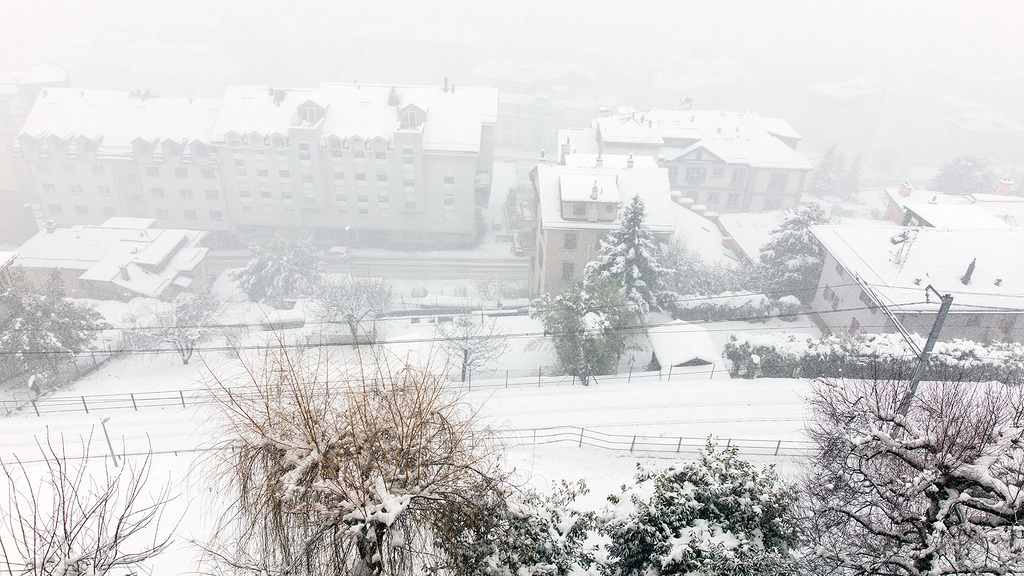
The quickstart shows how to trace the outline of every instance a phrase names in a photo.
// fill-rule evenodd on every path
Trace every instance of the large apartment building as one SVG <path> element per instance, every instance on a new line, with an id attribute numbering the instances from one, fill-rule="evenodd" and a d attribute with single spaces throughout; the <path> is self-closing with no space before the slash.
<path id="1" fill-rule="evenodd" d="M 478 204 L 486 201 L 492 167 L 498 91 L 484 88 L 416 87 L 324 83 L 317 89 L 290 90 L 255 87 L 230 87 L 221 101 L 95 90 L 51 89 L 42 93 L 21 131 L 14 152 L 27 162 L 46 217 L 62 224 L 94 224 L 113 216 L 154 217 L 160 227 L 182 227 L 237 234 L 272 229 L 317 237 L 324 241 L 404 245 L 458 246 L 472 243 L 476 235 Z"/>
<path id="2" fill-rule="evenodd" d="M 596 119 L 591 130 L 573 133 L 574 139 L 559 142 L 561 153 L 595 149 L 603 154 L 635 154 L 653 157 L 668 168 L 671 190 L 716 213 L 759 212 L 788 208 L 798 204 L 808 173 L 814 168 L 796 149 L 801 136 L 782 119 L 762 117 L 752 112 L 738 112 L 652 109 Z"/>

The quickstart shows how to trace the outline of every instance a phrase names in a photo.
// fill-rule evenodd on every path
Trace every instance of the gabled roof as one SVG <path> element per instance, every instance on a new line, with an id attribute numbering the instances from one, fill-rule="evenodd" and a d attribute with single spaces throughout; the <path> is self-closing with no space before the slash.
<path id="1" fill-rule="evenodd" d="M 646 331 L 653 351 L 662 367 L 688 365 L 696 363 L 721 364 L 722 360 L 720 352 L 706 329 L 701 326 L 677 320 L 668 324 L 652 327 Z"/>
<path id="2" fill-rule="evenodd" d="M 951 293 L 954 297 L 954 311 L 980 312 L 1024 309 L 1024 229 L 998 230 L 953 230 L 934 228 L 907 228 L 905 240 L 890 227 L 821 225 L 811 227 L 812 232 L 830 254 L 850 273 L 858 276 L 878 293 L 883 303 L 905 310 L 936 311 L 937 303 L 925 304 L 925 288 L 931 284 L 939 293 Z M 977 260 L 968 284 L 961 283 L 971 262 Z"/>

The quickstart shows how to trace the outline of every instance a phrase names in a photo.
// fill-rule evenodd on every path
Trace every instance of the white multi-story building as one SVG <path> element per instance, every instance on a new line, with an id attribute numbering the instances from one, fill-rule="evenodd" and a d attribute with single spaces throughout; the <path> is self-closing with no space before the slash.
<path id="1" fill-rule="evenodd" d="M 758 212 L 788 208 L 798 204 L 807 175 L 814 168 L 796 149 L 800 136 L 783 119 L 763 117 L 751 112 L 738 112 L 651 109 L 596 119 L 591 131 L 574 133 L 574 139 L 560 141 L 560 155 L 594 148 L 602 154 L 628 154 L 645 155 L 658 159 L 669 171 L 670 186 L 674 192 L 693 199 L 695 204 L 717 213 Z"/>
<path id="2" fill-rule="evenodd" d="M 242 233 L 274 229 L 336 241 L 399 245 L 469 245 L 477 237 L 477 205 L 486 202 L 492 167 L 498 91 L 484 88 L 402 87 L 326 83 L 317 89 L 288 90 L 254 87 L 230 87 L 222 100 L 153 96 L 146 93 L 67 89 L 45 89 L 29 115 L 14 150 L 26 162 L 46 217 L 61 224 L 93 224 L 114 216 L 155 218 L 159 226 Z"/>

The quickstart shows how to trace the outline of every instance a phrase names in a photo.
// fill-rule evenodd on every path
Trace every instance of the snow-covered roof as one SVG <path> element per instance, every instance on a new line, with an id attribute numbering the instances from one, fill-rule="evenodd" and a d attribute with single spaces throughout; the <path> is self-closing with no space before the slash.
<path id="1" fill-rule="evenodd" d="M 57 268 L 78 272 L 80 280 L 112 283 L 130 292 L 147 297 L 160 297 L 169 286 L 187 274 L 193 273 L 208 253 L 208 248 L 198 247 L 207 233 L 200 231 L 173 229 L 152 229 L 148 227 L 153 221 L 148 219 L 124 218 L 112 218 L 100 226 L 78 226 L 39 232 L 20 248 L 14 265 L 30 268 Z M 122 268 L 129 277 L 123 277 Z"/>
<path id="2" fill-rule="evenodd" d="M 618 186 L 618 176 L 611 173 L 590 174 L 586 173 L 564 173 L 559 176 L 559 189 L 561 200 L 567 202 L 585 201 L 607 203 L 617 203 L 621 201 Z"/>
<path id="3" fill-rule="evenodd" d="M 912 187 L 908 192 L 906 188 L 896 187 L 891 187 L 883 189 L 888 198 L 902 209 L 909 205 L 928 204 L 928 203 L 939 204 L 937 203 L 947 204 L 962 205 L 971 203 L 970 197 L 965 195 L 959 195 L 947 194 L 940 192 Z"/>
<path id="4" fill-rule="evenodd" d="M 884 192 L 887 198 L 905 212 L 909 206 L 916 212 L 922 214 L 921 210 L 938 212 L 945 209 L 955 218 L 958 209 L 964 208 L 965 219 L 970 218 L 969 214 L 977 212 L 974 207 L 992 215 L 998 220 L 1012 227 L 1024 226 L 1024 198 L 992 194 L 978 194 L 958 195 L 914 188 L 905 197 L 901 192 L 901 188 L 886 188 Z M 947 227 L 966 227 L 953 220 Z M 984 219 L 982 215 L 973 220 Z M 943 205 L 949 208 L 936 208 Z M 970 204 L 973 208 L 967 208 Z"/>
<path id="5" fill-rule="evenodd" d="M 621 145 L 652 145 L 660 147 L 660 154 L 671 161 L 700 146 L 726 162 L 766 168 L 786 168 L 810 170 L 814 167 L 800 154 L 785 144 L 778 138 L 799 139 L 799 134 L 784 120 L 776 118 L 764 118 L 752 112 L 698 111 L 653 109 L 635 113 L 593 120 L 603 142 Z"/>
<path id="6" fill-rule="evenodd" d="M 0 270 L 7 268 L 15 259 L 18 253 L 7 251 L 0 251 Z"/>
<path id="7" fill-rule="evenodd" d="M 28 69 L 18 80 L 20 84 L 58 84 L 69 80 L 68 73 L 62 67 L 52 64 L 37 64 Z"/>
<path id="8" fill-rule="evenodd" d="M 944 204 L 913 204 L 906 207 L 906 211 L 915 213 L 923 223 L 938 228 L 970 230 L 991 230 L 1008 229 L 1012 226 L 983 208 L 975 204 L 962 205 Z"/>
<path id="9" fill-rule="evenodd" d="M 673 239 L 683 244 L 688 251 L 699 256 L 703 261 L 712 264 L 736 265 L 736 257 L 731 250 L 724 246 L 722 234 L 714 222 L 690 209 L 673 202 L 669 206 L 673 221 Z"/>
<path id="10" fill-rule="evenodd" d="M 905 310 L 937 310 L 937 303 L 925 304 L 925 287 L 932 285 L 939 293 L 951 293 L 954 297 L 954 311 L 979 312 L 1024 309 L 1024 229 L 996 230 L 953 230 L 934 228 L 918 228 L 906 229 L 907 240 L 902 241 L 891 227 L 821 225 L 810 228 L 829 253 L 848 271 L 859 277 L 876 291 L 883 303 Z M 969 266 L 976 258 L 976 264 L 968 284 L 961 283 Z"/>
<path id="11" fill-rule="evenodd" d="M 568 128 L 558 130 L 557 135 L 557 141 L 559 146 L 559 150 L 552 151 L 560 154 L 560 148 L 562 144 L 568 143 L 570 148 L 570 154 L 598 154 L 600 150 L 595 130 L 586 128 Z"/>
<path id="12" fill-rule="evenodd" d="M 721 364 L 721 355 L 706 329 L 701 326 L 681 321 L 675 321 L 668 324 L 648 328 L 647 334 L 653 351 L 662 367 L 686 365 L 695 361 L 711 364 Z"/>
<path id="13" fill-rule="evenodd" d="M 140 138 L 150 141 L 167 139 L 182 143 L 193 141 L 209 142 L 211 128 L 216 120 L 219 104 L 218 100 L 175 96 L 147 96 L 133 95 L 126 91 L 61 88 L 46 88 L 39 95 L 19 134 L 41 139 L 52 135 L 67 140 L 82 136 L 99 142 L 99 148 L 117 148 L 130 149 L 133 141 Z"/>
<path id="14" fill-rule="evenodd" d="M 752 261 L 757 261 L 762 248 L 769 240 L 772 232 L 782 224 L 789 212 L 784 210 L 778 210 L 760 213 L 736 213 L 719 215 L 719 225 L 733 240 L 742 252 L 745 257 Z"/>
<path id="15" fill-rule="evenodd" d="M 644 202 L 647 213 L 646 225 L 655 232 L 666 233 L 672 232 L 671 197 L 667 170 L 656 166 L 634 164 L 634 168 L 625 168 L 625 157 L 617 158 L 613 155 L 604 155 L 602 159 L 605 163 L 602 167 L 544 164 L 537 166 L 537 181 L 542 229 L 614 229 L 620 225 L 619 219 L 607 222 L 597 222 L 566 220 L 562 218 L 561 202 L 566 191 L 573 198 L 583 192 L 576 189 L 562 191 L 562 181 L 585 188 L 586 197 L 579 200 L 589 200 L 595 178 L 601 183 L 602 193 L 626 205 L 638 194 Z M 569 156 L 566 164 L 573 164 L 577 162 Z"/>
<path id="16" fill-rule="evenodd" d="M 976 194 L 972 196 L 976 206 L 988 212 L 1013 227 L 1024 227 L 1024 198 L 989 194 Z"/>
<path id="17" fill-rule="evenodd" d="M 266 87 L 232 86 L 228 88 L 221 105 L 221 113 L 212 131 L 218 141 L 228 133 L 243 134 L 255 133 L 265 136 L 276 134 L 287 135 L 290 127 L 298 122 L 297 108 L 309 100 L 325 109 L 321 138 L 325 139 L 330 137 L 393 140 L 395 132 L 401 129 L 400 112 L 411 104 L 426 113 L 422 129 L 423 149 L 474 152 L 480 151 L 481 125 L 496 123 L 498 92 L 494 88 L 460 87 L 446 91 L 441 86 L 401 86 L 357 84 L 323 83 L 318 89 L 278 90 Z M 398 101 L 398 107 L 388 103 L 393 89 Z"/>

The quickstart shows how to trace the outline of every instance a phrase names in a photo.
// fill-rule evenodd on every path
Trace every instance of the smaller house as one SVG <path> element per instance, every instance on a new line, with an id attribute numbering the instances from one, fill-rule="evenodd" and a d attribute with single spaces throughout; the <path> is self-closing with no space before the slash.
<path id="1" fill-rule="evenodd" d="M 38 284 L 44 283 L 54 269 L 60 270 L 69 296 L 85 298 L 128 300 L 135 297 L 144 297 L 171 300 L 180 293 L 197 291 L 208 284 L 205 260 L 209 249 L 200 246 L 207 232 L 178 229 L 153 229 L 153 219 L 115 217 L 98 226 L 75 226 L 71 228 L 58 228 L 52 222 L 19 248 L 13 264 L 23 271 L 28 279 Z"/>
<path id="2" fill-rule="evenodd" d="M 924 210 L 931 210 L 930 214 L 938 215 L 938 211 L 945 210 L 945 214 L 957 214 L 957 209 L 968 206 L 965 217 L 976 219 L 970 213 L 986 212 L 1013 227 L 1024 224 L 1024 198 L 1010 195 L 1012 182 L 1008 180 L 1000 180 L 993 194 L 983 193 L 963 195 L 949 194 L 917 188 L 907 181 L 897 188 L 884 188 L 884 200 L 886 204 L 885 219 L 901 225 L 912 224 L 914 216 L 907 211 L 913 211 L 918 217 L 917 225 L 940 227 L 950 227 L 943 224 L 928 222 L 926 218 L 921 218 Z M 968 221 L 946 218 L 945 223 L 953 223 L 954 227 L 979 226 Z M 943 206 L 949 208 L 937 208 Z"/>
<path id="3" fill-rule="evenodd" d="M 834 333 L 851 332 L 884 333 L 897 332 L 897 327 L 884 310 L 889 310 L 908 331 L 924 336 L 930 332 L 939 307 L 938 299 L 925 293 L 929 285 L 941 294 L 951 294 L 954 300 L 941 333 L 942 340 L 961 338 L 982 342 L 994 340 L 1024 341 L 1024 229 L 952 229 L 927 227 L 898 229 L 881 226 L 849 226 L 823 225 L 811 227 L 811 231 L 821 243 L 827 254 L 812 307 L 821 324 Z"/>
<path id="4" fill-rule="evenodd" d="M 671 368 L 704 367 L 710 371 L 712 366 L 722 364 L 721 354 L 706 329 L 701 326 L 682 321 L 676 321 L 650 328 L 647 333 L 652 351 L 650 370 L 667 370 Z"/>

